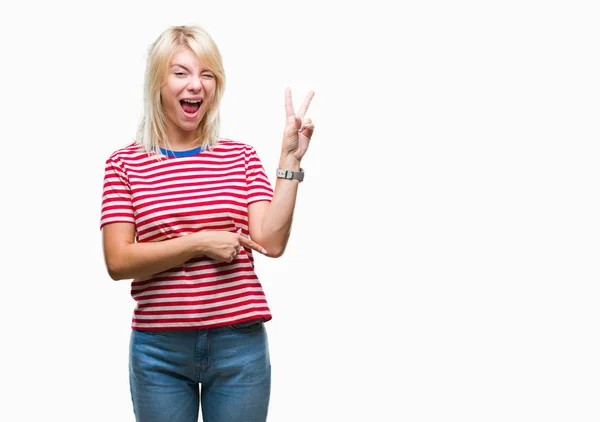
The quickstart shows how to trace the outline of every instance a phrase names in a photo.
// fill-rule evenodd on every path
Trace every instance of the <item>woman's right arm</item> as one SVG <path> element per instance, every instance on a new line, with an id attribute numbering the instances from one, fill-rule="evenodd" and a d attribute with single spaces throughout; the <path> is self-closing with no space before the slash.
<path id="1" fill-rule="evenodd" d="M 172 239 L 156 242 L 135 242 L 135 226 L 131 223 L 111 223 L 103 226 L 103 245 L 105 261 L 109 275 L 114 280 L 130 279 L 146 277 L 176 267 L 197 256 L 205 255 L 219 262 L 231 262 L 240 246 L 244 246 L 262 253 L 267 253 L 260 245 L 237 233 L 226 231 L 202 231 Z"/>

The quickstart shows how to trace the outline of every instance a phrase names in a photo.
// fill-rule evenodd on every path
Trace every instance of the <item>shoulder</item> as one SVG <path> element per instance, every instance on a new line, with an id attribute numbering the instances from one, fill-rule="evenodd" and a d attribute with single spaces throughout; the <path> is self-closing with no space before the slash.
<path id="1" fill-rule="evenodd" d="M 219 148 L 233 150 L 243 150 L 249 148 L 253 148 L 250 145 L 239 141 L 227 138 L 221 138 L 223 139 L 219 139 L 218 143 L 215 147 L 215 149 Z"/>
<path id="2" fill-rule="evenodd" d="M 256 154 L 255 150 L 253 146 L 249 144 L 227 138 L 224 138 L 219 140 L 218 144 L 213 148 L 214 152 L 223 154 L 230 155 L 238 154 L 247 156 Z"/>
<path id="3" fill-rule="evenodd" d="M 125 146 L 114 151 L 110 154 L 106 160 L 107 163 L 125 163 L 133 161 L 138 161 L 141 159 L 147 159 L 148 155 L 139 144 L 132 142 Z"/>

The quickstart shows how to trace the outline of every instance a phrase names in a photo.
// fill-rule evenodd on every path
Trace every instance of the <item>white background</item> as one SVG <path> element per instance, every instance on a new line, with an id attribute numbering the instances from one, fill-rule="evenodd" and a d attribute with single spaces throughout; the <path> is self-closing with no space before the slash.
<path id="1" fill-rule="evenodd" d="M 297 106 L 310 88 L 317 92 L 308 114 L 317 124 L 313 142 L 303 162 L 307 178 L 300 188 L 292 236 L 287 254 L 277 260 L 257 256 L 257 268 L 275 318 L 268 325 L 274 374 L 269 421 L 462 421 L 600 421 L 599 199 L 600 25 L 593 1 L 461 1 L 363 2 L 193 2 L 7 2 L 0 11 L 2 184 L 1 361 L 2 421 L 134 421 L 126 371 L 132 302 L 127 281 L 112 282 L 104 269 L 99 222 L 104 161 L 112 151 L 131 141 L 140 115 L 146 48 L 168 25 L 194 23 L 205 26 L 223 53 L 228 82 L 222 108 L 222 135 L 255 145 L 269 175 L 274 177 L 284 120 L 284 88 L 291 86 Z"/>

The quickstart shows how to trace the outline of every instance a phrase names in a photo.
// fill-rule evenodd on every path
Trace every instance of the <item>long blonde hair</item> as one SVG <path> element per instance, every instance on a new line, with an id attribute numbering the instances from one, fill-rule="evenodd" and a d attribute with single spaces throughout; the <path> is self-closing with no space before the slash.
<path id="1" fill-rule="evenodd" d="M 147 153 L 161 155 L 159 146 L 164 145 L 168 150 L 170 145 L 166 130 L 165 116 L 161 99 L 161 88 L 165 83 L 168 67 L 174 55 L 182 48 L 188 48 L 195 53 L 198 58 L 214 75 L 216 83 L 215 92 L 209 108 L 200 123 L 196 132 L 196 139 L 200 147 L 209 148 L 217 144 L 220 121 L 219 107 L 225 86 L 225 73 L 223 67 L 221 55 L 216 44 L 207 32 L 199 26 L 172 26 L 165 30 L 154 42 L 149 48 L 147 62 L 144 85 L 144 112 L 137 131 L 136 141 Z"/>

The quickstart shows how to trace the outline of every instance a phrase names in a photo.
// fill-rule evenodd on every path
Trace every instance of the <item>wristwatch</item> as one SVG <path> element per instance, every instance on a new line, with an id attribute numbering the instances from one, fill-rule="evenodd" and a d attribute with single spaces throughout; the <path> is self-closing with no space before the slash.
<path id="1" fill-rule="evenodd" d="M 304 170 L 300 167 L 300 171 L 296 171 L 286 170 L 278 168 L 276 174 L 278 178 L 299 180 L 297 181 L 302 182 L 304 178 Z"/>

